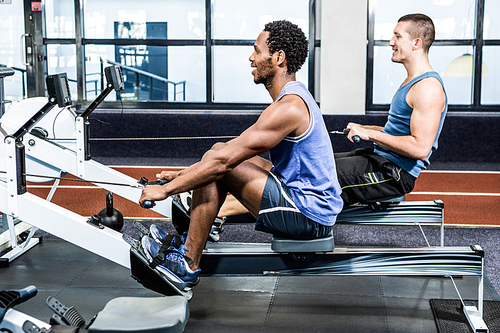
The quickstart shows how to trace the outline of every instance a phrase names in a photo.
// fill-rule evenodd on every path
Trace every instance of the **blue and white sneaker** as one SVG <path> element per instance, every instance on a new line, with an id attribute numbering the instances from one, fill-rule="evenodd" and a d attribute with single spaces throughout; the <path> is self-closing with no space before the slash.
<path id="1" fill-rule="evenodd" d="M 170 234 L 162 228 L 156 225 L 152 224 L 150 227 L 149 232 L 151 236 L 158 244 L 162 245 L 167 242 L 165 245 L 172 246 L 178 249 L 180 246 L 184 245 L 187 237 L 187 231 L 181 235 L 174 234 Z"/>
<path id="2" fill-rule="evenodd" d="M 194 271 L 189 268 L 189 262 L 193 262 L 190 258 L 185 256 L 185 252 L 182 244 L 178 249 L 172 246 L 166 248 L 147 236 L 143 236 L 141 240 L 141 245 L 148 260 L 151 264 L 151 267 L 156 269 L 163 274 L 181 290 L 187 290 L 193 287 L 199 282 L 200 268 Z"/>

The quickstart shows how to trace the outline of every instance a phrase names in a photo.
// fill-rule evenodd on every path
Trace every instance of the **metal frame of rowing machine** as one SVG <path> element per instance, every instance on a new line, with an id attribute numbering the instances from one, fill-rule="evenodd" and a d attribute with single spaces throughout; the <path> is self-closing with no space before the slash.
<path id="1" fill-rule="evenodd" d="M 24 140 L 28 145 L 22 157 L 15 155 L 17 160 L 8 162 L 13 168 L 7 178 L 11 178 L 16 174 L 15 165 L 24 162 L 24 154 L 29 155 L 30 159 L 44 165 L 48 165 L 59 171 L 60 175 L 69 173 L 83 179 L 99 182 L 120 184 L 129 186 L 123 186 L 110 184 L 94 183 L 95 185 L 117 194 L 130 201 L 137 203 L 142 191 L 138 186 L 137 180 L 95 161 L 91 160 L 89 148 L 89 128 L 88 117 L 112 90 L 120 89 L 120 83 L 115 81 L 116 75 L 106 75 L 108 82 L 107 87 L 87 109 L 84 113 L 76 117 L 76 152 L 54 142 L 49 141 L 32 134 L 26 130 L 19 137 L 12 141 L 7 133 L 3 133 L 4 140 L 0 143 L 5 145 L 7 154 L 9 141 L 14 142 Z M 78 241 L 69 235 L 59 236 L 66 233 L 63 224 L 52 223 L 55 219 L 50 212 L 47 216 L 37 215 L 40 221 L 36 221 L 36 216 L 30 216 L 21 218 L 8 216 L 16 216 L 8 212 L 17 200 L 12 200 L 12 205 L 1 207 L 0 211 L 7 212 L 2 218 L 7 220 L 9 230 L 0 235 L 0 239 L 3 249 L 9 245 L 14 249 L 0 258 L 7 264 L 37 244 L 39 240 L 32 237 L 37 228 L 30 228 L 31 225 L 44 230 L 96 253 L 83 242 Z M 171 217 L 171 198 L 157 203 L 152 210 L 166 217 Z M 18 246 L 17 237 L 20 233 L 28 233 L 27 239 L 22 246 Z M 129 268 L 129 261 L 127 256 L 122 256 L 113 260 Z M 40 110 L 32 110 L 33 116 L 27 123 L 22 125 L 21 128 L 28 123 L 31 128 L 41 117 L 36 120 L 33 117 L 38 114 Z M 50 201 L 59 184 L 56 179 L 46 201 Z M 56 103 L 48 104 L 42 116 L 48 114 Z M 58 210 L 56 205 L 51 205 L 55 215 Z M 110 259 L 99 250 L 100 255 Z M 24 213 L 28 206 L 22 206 Z M 11 132 L 20 132 L 17 128 Z M 15 179 L 22 179 L 18 174 Z M 72 217 L 73 221 L 81 218 Z M 117 236 L 118 242 L 123 241 Z M 123 244 L 117 248 L 123 248 Z M 13 195 L 14 191 L 9 191 Z"/>
<path id="2" fill-rule="evenodd" d="M 422 228 L 422 224 L 431 225 L 439 225 L 440 229 L 440 246 L 444 247 L 444 204 L 441 200 L 427 201 L 405 201 L 405 196 L 394 198 L 388 198 L 370 201 L 366 203 L 358 204 L 346 207 L 337 217 L 337 224 L 352 225 L 350 224 L 364 225 L 418 226 L 428 246 L 430 245 Z"/>
<path id="3" fill-rule="evenodd" d="M 17 236 L 15 232 L 14 221 L 19 220 L 38 228 L 119 264 L 128 268 L 130 264 L 128 253 L 129 249 L 127 244 L 122 239 L 121 234 L 109 228 L 88 223 L 88 219 L 32 194 L 27 192 L 18 191 L 18 184 L 26 181 L 25 176 L 17 177 L 16 167 L 22 163 L 16 162 L 24 159 L 23 153 L 16 152 L 16 146 L 23 144 L 8 136 L 4 141 L 6 146 L 7 170 L 6 182 L 0 182 L 0 211 L 7 216 L 11 238 L 11 245 L 12 249 L 0 258 L 0 264 L 6 265 L 38 243 L 35 238 L 28 238 L 23 245 L 17 245 Z"/>
<path id="4" fill-rule="evenodd" d="M 367 225 L 408 226 L 418 226 L 422 234 L 427 245 L 431 246 L 421 225 L 438 225 L 440 228 L 440 246 L 444 247 L 444 204 L 441 200 L 427 201 L 405 201 L 405 196 L 397 197 L 383 198 L 370 202 L 357 204 L 347 207 L 338 214 L 336 224 L 353 225 Z M 232 216 L 223 222 L 223 224 L 241 224 L 252 223 L 255 221 L 252 217 L 248 218 L 243 215 L 239 216 Z M 176 213 L 176 210 L 182 210 L 174 200 L 172 210 L 172 219 L 177 216 L 181 216 L 182 220 L 189 219 L 189 216 Z M 213 225 L 213 229 L 218 233 L 222 233 L 223 227 L 219 220 L 218 223 Z"/>
<path id="5" fill-rule="evenodd" d="M 271 243 L 208 243 L 203 253 L 200 265 L 202 276 L 273 276 L 292 275 L 296 276 L 373 275 L 450 277 L 457 276 L 478 276 L 478 307 L 468 304 L 463 306 L 463 310 L 474 332 L 488 332 L 483 316 L 483 292 L 484 252 L 480 246 L 460 247 L 386 248 L 369 247 L 363 248 L 353 248 L 347 247 L 333 248 L 333 235 L 326 241 L 332 245 L 325 248 L 319 239 L 319 248 L 310 245 L 318 240 L 308 241 L 284 240 L 293 244 L 284 246 L 276 246 L 276 239 Z M 132 246 L 130 251 L 132 276 L 146 287 L 166 295 L 180 294 L 191 299 L 193 290 L 181 291 L 172 286 L 171 282 L 160 272 L 150 268 L 149 264 L 142 254 Z"/>
<path id="6" fill-rule="evenodd" d="M 12 249 L 0 258 L 0 265 L 6 265 L 36 244 L 37 240 L 31 238 L 34 232 L 32 228 L 29 237 L 22 246 L 18 246 L 15 225 L 15 221 L 23 221 L 103 257 L 128 268 L 130 267 L 129 247 L 118 232 L 104 226 L 88 223 L 88 219 L 52 203 L 26 192 L 25 147 L 22 140 L 29 136 L 28 130 L 55 106 L 55 98 L 49 97 L 48 103 L 40 110 L 34 110 L 33 115 L 28 121 L 10 134 L 0 127 L 0 144 L 4 145 L 6 172 L 6 178 L 0 182 L 0 211 L 7 216 Z M 81 161 L 77 163 L 76 153 L 41 140 L 38 145 L 52 148 L 47 154 L 65 164 L 72 170 L 78 170 L 77 164 L 81 164 L 85 167 L 85 172 L 103 177 L 102 166 L 91 161 Z M 136 189 L 135 193 L 140 195 L 140 189 Z M 118 172 L 116 177 L 122 176 Z"/>

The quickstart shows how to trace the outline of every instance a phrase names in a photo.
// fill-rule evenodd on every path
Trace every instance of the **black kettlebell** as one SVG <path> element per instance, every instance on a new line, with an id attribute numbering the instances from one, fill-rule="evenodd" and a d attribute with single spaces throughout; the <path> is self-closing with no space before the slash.
<path id="1" fill-rule="evenodd" d="M 114 230 L 119 231 L 122 229 L 124 223 L 123 214 L 117 209 L 113 207 L 113 193 L 109 191 L 106 195 L 106 208 L 102 209 L 98 214 L 101 219 L 100 223 Z"/>

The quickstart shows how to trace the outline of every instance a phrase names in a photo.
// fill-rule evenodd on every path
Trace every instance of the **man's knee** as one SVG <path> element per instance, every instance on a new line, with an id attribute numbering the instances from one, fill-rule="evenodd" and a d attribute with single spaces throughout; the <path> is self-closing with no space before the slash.
<path id="1" fill-rule="evenodd" d="M 213 151 L 218 151 L 225 147 L 226 145 L 227 147 L 227 143 L 223 142 L 218 142 L 216 143 L 212 146 L 210 150 Z"/>
<path id="2" fill-rule="evenodd" d="M 217 142 L 219 143 L 215 143 L 210 149 L 211 150 L 206 151 L 202 157 L 202 159 L 207 157 L 208 156 L 220 150 L 226 146 L 228 144 L 223 142 Z"/>

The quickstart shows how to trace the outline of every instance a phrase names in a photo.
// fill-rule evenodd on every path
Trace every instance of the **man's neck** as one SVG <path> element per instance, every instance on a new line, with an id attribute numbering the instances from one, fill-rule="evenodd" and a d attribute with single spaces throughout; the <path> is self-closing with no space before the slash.
<path id="1" fill-rule="evenodd" d="M 425 73 L 433 70 L 428 60 L 428 56 L 426 55 L 422 55 L 421 57 L 412 59 L 404 63 L 404 66 L 407 72 L 407 78 L 404 83 L 406 83 L 419 76 Z"/>
<path id="2" fill-rule="evenodd" d="M 273 102 L 278 98 L 284 86 L 288 83 L 294 81 L 296 81 L 295 74 L 291 74 L 293 75 L 277 75 L 271 83 L 270 87 L 266 87 L 268 91 L 272 98 Z"/>

